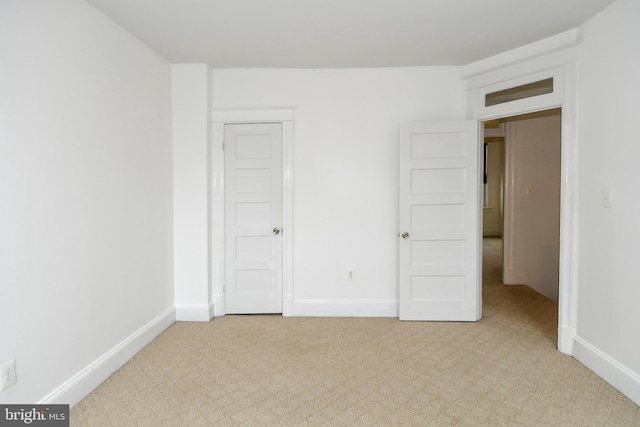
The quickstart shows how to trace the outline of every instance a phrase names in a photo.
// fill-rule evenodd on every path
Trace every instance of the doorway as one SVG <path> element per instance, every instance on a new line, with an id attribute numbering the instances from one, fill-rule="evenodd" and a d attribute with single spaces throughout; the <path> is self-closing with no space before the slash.
<path id="1" fill-rule="evenodd" d="M 534 113 L 506 117 L 485 122 L 485 174 L 483 216 L 483 236 L 485 240 L 483 256 L 500 256 L 502 268 L 495 272 L 496 260 L 491 260 L 492 275 L 496 276 L 506 285 L 525 285 L 557 303 L 559 292 L 560 239 L 561 142 L 562 126 L 562 112 L 559 107 Z"/>
<path id="2" fill-rule="evenodd" d="M 225 189 L 225 128 L 230 125 L 273 124 L 281 128 L 281 212 L 279 232 L 276 236 L 280 239 L 281 249 L 281 295 L 280 299 L 281 307 L 278 312 L 285 316 L 293 316 L 293 240 L 294 236 L 293 217 L 293 179 L 294 109 L 271 108 L 269 109 L 215 110 L 211 112 L 211 140 L 209 149 L 211 169 L 211 197 L 210 201 L 211 217 L 211 233 L 210 237 L 212 274 L 212 286 L 214 305 L 214 316 L 223 316 L 231 312 L 227 310 L 226 297 L 227 290 L 226 243 L 225 227 L 227 220 L 227 213 Z M 273 224 L 267 229 L 273 236 Z"/>

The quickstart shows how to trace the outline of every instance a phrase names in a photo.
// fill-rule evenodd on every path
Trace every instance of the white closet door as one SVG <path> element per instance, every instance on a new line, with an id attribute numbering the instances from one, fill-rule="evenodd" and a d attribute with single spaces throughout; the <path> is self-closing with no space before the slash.
<path id="1" fill-rule="evenodd" d="M 281 165 L 282 125 L 278 124 L 241 124 L 225 125 L 224 151 L 225 155 L 225 306 L 227 314 L 272 313 L 282 313 L 282 233 L 287 231 L 281 229 L 282 214 Z"/>

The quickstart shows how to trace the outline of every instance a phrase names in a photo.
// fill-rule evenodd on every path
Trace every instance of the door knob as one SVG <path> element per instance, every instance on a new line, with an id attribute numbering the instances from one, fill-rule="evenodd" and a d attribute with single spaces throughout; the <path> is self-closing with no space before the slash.
<path id="1" fill-rule="evenodd" d="M 280 229 L 276 228 L 273 229 L 273 234 L 278 235 L 280 233 Z"/>
<path id="2" fill-rule="evenodd" d="M 409 233 L 407 232 L 403 232 L 402 234 L 402 238 L 404 239 L 408 239 L 409 237 Z"/>

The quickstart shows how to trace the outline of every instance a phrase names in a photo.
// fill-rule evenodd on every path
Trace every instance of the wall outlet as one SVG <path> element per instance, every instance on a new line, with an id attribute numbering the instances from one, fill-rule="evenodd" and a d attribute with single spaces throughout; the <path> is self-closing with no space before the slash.
<path id="1" fill-rule="evenodd" d="M 355 272 L 354 268 L 347 268 L 346 271 L 346 279 L 349 280 L 355 280 Z"/>
<path id="2" fill-rule="evenodd" d="M 613 206 L 612 193 L 611 189 L 604 189 L 602 192 L 602 206 L 606 208 L 612 208 Z"/>
<path id="3" fill-rule="evenodd" d="M 16 369 L 15 358 L 3 364 L 0 368 L 0 390 L 3 390 L 16 383 L 17 382 Z"/>

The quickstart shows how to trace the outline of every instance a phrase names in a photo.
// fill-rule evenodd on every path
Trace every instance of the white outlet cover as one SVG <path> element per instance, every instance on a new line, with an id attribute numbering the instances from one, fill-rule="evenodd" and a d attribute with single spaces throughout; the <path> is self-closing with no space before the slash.
<path id="1" fill-rule="evenodd" d="M 0 390 L 3 390 L 16 383 L 17 382 L 16 369 L 15 358 L 3 364 L 0 368 Z"/>
<path id="2" fill-rule="evenodd" d="M 355 272 L 354 268 L 347 268 L 346 270 L 347 274 L 346 276 L 347 280 L 355 280 Z"/>

